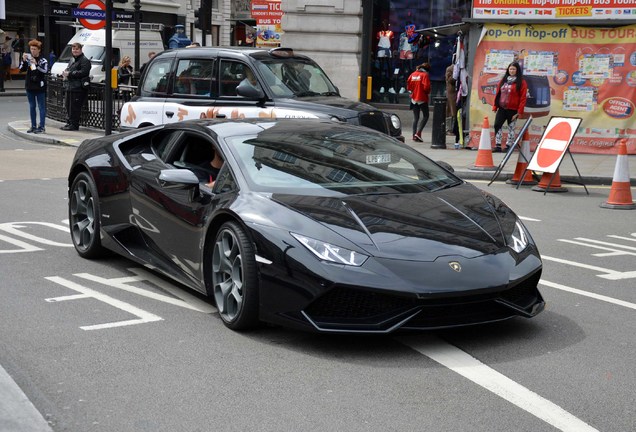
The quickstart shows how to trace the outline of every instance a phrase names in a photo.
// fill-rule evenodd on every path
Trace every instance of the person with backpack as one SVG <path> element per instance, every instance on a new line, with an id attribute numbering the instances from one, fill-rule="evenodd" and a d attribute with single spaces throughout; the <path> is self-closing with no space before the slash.
<path id="1" fill-rule="evenodd" d="M 20 68 L 20 72 L 26 72 L 25 81 L 25 87 L 30 108 L 31 127 L 26 133 L 41 133 L 45 132 L 46 105 L 46 75 L 48 72 L 48 61 L 42 54 L 42 43 L 37 40 L 30 40 L 29 45 L 30 53 L 23 53 L 22 62 Z M 37 110 L 39 110 L 40 118 L 39 126 L 37 120 Z"/>

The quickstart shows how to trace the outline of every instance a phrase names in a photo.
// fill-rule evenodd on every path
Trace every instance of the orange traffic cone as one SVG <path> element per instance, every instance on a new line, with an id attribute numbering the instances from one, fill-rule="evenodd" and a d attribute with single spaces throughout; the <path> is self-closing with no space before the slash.
<path id="1" fill-rule="evenodd" d="M 545 172 L 543 173 L 538 185 L 534 186 L 532 189 L 533 191 L 544 192 L 566 192 L 569 190 L 561 185 L 560 175 L 558 170 L 558 168 L 554 174 Z"/>
<path id="2" fill-rule="evenodd" d="M 483 122 L 480 140 L 475 164 L 470 169 L 486 171 L 487 170 L 495 170 L 496 168 L 493 162 L 491 141 L 488 117 L 486 115 Z"/>
<path id="3" fill-rule="evenodd" d="M 507 184 L 536 185 L 537 183 L 533 176 L 531 171 L 526 170 L 531 157 L 530 150 L 530 139 L 528 131 L 526 129 L 522 139 L 521 146 L 515 171 L 512 178 L 506 181 Z M 524 175 L 525 170 L 525 177 Z"/>
<path id="4" fill-rule="evenodd" d="M 631 191 L 627 152 L 626 139 L 620 139 L 618 146 L 618 153 L 610 194 L 608 200 L 600 205 L 602 208 L 619 209 L 635 209 L 636 205 L 633 201 Z"/>

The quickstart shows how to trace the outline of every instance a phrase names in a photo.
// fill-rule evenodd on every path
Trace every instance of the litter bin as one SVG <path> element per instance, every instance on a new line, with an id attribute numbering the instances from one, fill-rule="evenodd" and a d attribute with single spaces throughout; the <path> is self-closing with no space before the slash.
<path id="1" fill-rule="evenodd" d="M 446 97 L 435 97 L 433 100 L 433 118 L 431 148 L 436 149 L 446 149 Z"/>

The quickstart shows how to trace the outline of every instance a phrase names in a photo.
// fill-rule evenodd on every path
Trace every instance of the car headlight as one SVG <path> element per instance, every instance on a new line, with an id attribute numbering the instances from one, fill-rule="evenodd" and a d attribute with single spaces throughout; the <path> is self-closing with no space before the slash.
<path id="1" fill-rule="evenodd" d="M 390 119 L 393 127 L 398 130 L 401 129 L 401 122 L 399 117 L 395 114 L 391 114 Z"/>
<path id="2" fill-rule="evenodd" d="M 311 238 L 295 233 L 290 234 L 295 238 L 309 250 L 319 259 L 333 263 L 356 266 L 360 266 L 369 258 L 366 255 L 344 248 Z"/>
<path id="3" fill-rule="evenodd" d="M 530 236 L 527 230 L 520 220 L 517 219 L 515 222 L 514 228 L 511 234 L 507 238 L 507 243 L 509 247 L 518 253 L 522 252 L 530 243 Z"/>

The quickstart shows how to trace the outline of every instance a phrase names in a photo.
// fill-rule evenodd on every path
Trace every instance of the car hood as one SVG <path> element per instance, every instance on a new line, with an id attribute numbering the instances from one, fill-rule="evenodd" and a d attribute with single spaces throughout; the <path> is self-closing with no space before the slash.
<path id="1" fill-rule="evenodd" d="M 305 107 L 306 109 L 346 118 L 356 117 L 359 112 L 378 111 L 378 109 L 370 105 L 360 102 L 354 101 L 338 96 L 316 96 L 314 97 L 307 97 L 291 99 L 278 99 L 275 104 L 279 107 L 288 107 L 298 109 Z"/>
<path id="2" fill-rule="evenodd" d="M 278 194 L 272 195 L 272 199 L 326 227 L 352 242 L 372 256 L 395 259 L 426 261 L 434 261 L 438 256 L 457 255 L 471 258 L 494 252 L 502 248 L 505 244 L 500 225 L 500 217 L 516 217 L 510 210 L 497 216 L 493 202 L 470 185 L 462 185 L 442 191 L 405 194 L 362 195 L 345 197 L 303 196 Z M 311 231 L 303 234 L 311 236 Z"/>

